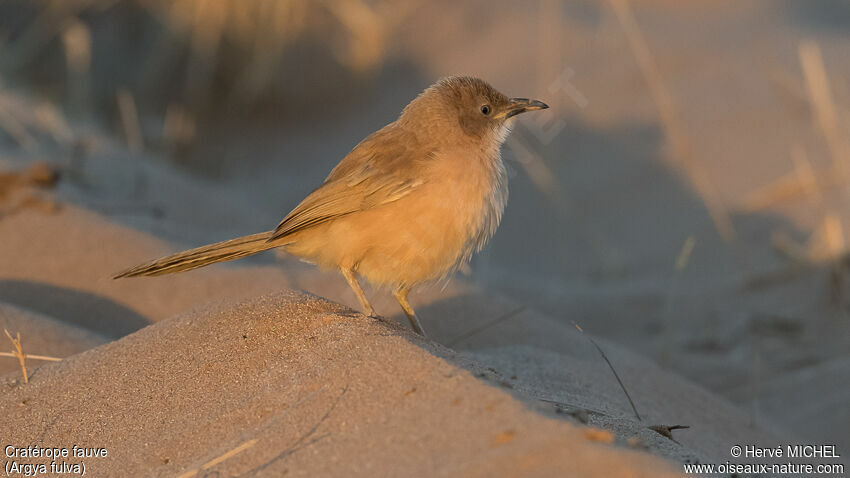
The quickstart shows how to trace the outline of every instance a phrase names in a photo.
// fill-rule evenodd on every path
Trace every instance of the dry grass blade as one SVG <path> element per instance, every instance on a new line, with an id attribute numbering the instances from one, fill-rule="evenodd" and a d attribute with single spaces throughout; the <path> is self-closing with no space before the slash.
<path id="1" fill-rule="evenodd" d="M 45 356 L 44 355 L 26 354 L 26 359 L 36 360 L 51 361 L 62 361 L 63 359 L 59 357 Z M 0 356 L 5 357 L 17 357 L 17 353 L 0 352 Z"/>
<path id="2" fill-rule="evenodd" d="M 34 138 L 29 134 L 24 126 L 12 114 L 7 111 L 2 97 L 0 97 L 0 130 L 4 131 L 10 137 L 23 149 L 27 151 L 32 151 L 36 144 Z"/>
<path id="3" fill-rule="evenodd" d="M 605 361 L 616 379 L 620 387 L 623 391 L 638 421 L 642 421 L 642 420 L 630 395 L 624 384 L 607 356 L 595 340 L 585 334 L 582 328 L 575 322 L 572 323 L 580 333 L 586 337 L 597 350 Z"/>
<path id="4" fill-rule="evenodd" d="M 823 191 L 817 176 L 813 167 L 807 156 L 805 149 L 797 143 L 791 150 L 791 156 L 794 166 L 794 171 L 798 179 L 799 184 L 806 187 L 806 192 L 809 193 L 812 200 L 812 205 L 822 205 L 824 202 Z"/>
<path id="5" fill-rule="evenodd" d="M 743 202 L 741 206 L 742 210 L 748 213 L 754 213 L 765 209 L 777 203 L 791 199 L 805 194 L 810 188 L 810 184 L 802 183 L 798 174 L 791 174 L 785 176 L 770 184 L 751 193 Z"/>
<path id="6" fill-rule="evenodd" d="M 597 415 L 606 417 L 610 417 L 610 415 L 604 411 L 587 407 L 572 404 L 557 400 L 538 398 L 539 401 L 554 405 L 557 413 L 562 413 L 571 414 L 574 412 L 583 412 L 587 414 Z"/>
<path id="7" fill-rule="evenodd" d="M 213 467 L 251 447 L 255 445 L 258 441 L 258 439 L 252 439 L 236 447 L 216 458 L 202 465 L 201 469 L 206 470 Z"/>
<path id="8" fill-rule="evenodd" d="M 751 193 L 740 205 L 741 210 L 748 213 L 758 212 L 780 202 L 790 200 L 800 196 L 814 194 L 816 198 L 822 196 L 822 189 L 841 186 L 847 184 L 847 178 L 835 167 L 831 167 L 824 170 L 815 170 L 810 168 L 806 172 L 806 165 L 797 163 L 795 167 L 795 171 Z M 796 158 L 795 163 L 802 160 Z"/>
<path id="9" fill-rule="evenodd" d="M 355 71 L 366 71 L 373 68 L 383 60 L 385 47 L 387 46 L 385 24 L 372 6 L 362 1 L 348 0 L 335 3 L 334 8 L 329 9 L 349 31 L 352 36 L 352 41 L 347 42 L 348 52 L 347 52 L 348 62 Z"/>
<path id="10" fill-rule="evenodd" d="M 77 20 L 71 23 L 64 31 L 62 37 L 62 41 L 65 51 L 66 61 L 70 70 L 77 73 L 83 73 L 88 72 L 91 64 L 91 56 L 92 42 L 91 33 L 88 27 L 82 22 Z"/>
<path id="11" fill-rule="evenodd" d="M 129 149 L 135 152 L 143 150 L 143 137 L 135 101 L 131 93 L 126 89 L 121 88 L 117 91 L 116 95 L 121 122 L 122 126 Z"/>
<path id="12" fill-rule="evenodd" d="M 846 254 L 846 243 L 844 235 L 844 229 L 840 215 L 833 211 L 828 211 L 825 216 L 821 225 L 811 235 L 806 244 L 808 257 L 812 263 L 828 263 L 840 260 Z"/>
<path id="13" fill-rule="evenodd" d="M 728 243 L 735 241 L 736 233 L 728 211 L 707 174 L 694 158 L 687 136 L 682 129 L 672 96 L 664 82 L 654 58 L 634 17 L 628 0 L 609 0 L 619 22 L 627 38 L 631 50 L 649 87 L 651 95 L 658 109 L 666 137 L 671 146 L 675 160 L 693 185 L 706 207 L 720 236 Z"/>
<path id="14" fill-rule="evenodd" d="M 38 130 L 49 134 L 56 143 L 62 145 L 68 145 L 72 143 L 75 138 L 70 126 L 56 106 L 49 102 L 43 101 L 34 107 L 33 112 L 36 126 Z"/>
<path id="15" fill-rule="evenodd" d="M 92 34 L 88 26 L 83 21 L 75 20 L 66 28 L 61 37 L 66 61 L 68 89 L 68 99 L 73 111 L 83 114 L 90 114 L 93 108 L 92 101 L 91 67 L 92 57 Z"/>
<path id="16" fill-rule="evenodd" d="M 826 256 L 830 262 L 830 296 L 832 303 L 838 305 L 843 301 L 843 292 L 846 279 L 845 257 L 845 240 L 843 226 L 840 217 L 834 213 L 830 213 L 825 219 L 824 225 L 826 244 Z"/>
<path id="17" fill-rule="evenodd" d="M 20 333 L 18 332 L 14 338 L 13 337 L 8 330 L 4 329 L 6 335 L 12 343 L 15 349 L 14 356 L 18 358 L 22 371 L 25 384 L 28 383 L 28 375 L 25 362 L 26 356 L 22 350 Z"/>
<path id="18" fill-rule="evenodd" d="M 308 430 L 297 439 L 294 443 L 274 457 L 244 474 L 248 476 L 253 476 L 260 473 L 270 466 L 297 451 L 313 444 L 323 439 L 329 435 L 328 433 L 315 437 L 313 437 L 319 428 L 336 408 L 342 398 L 348 390 L 348 386 L 346 386 L 337 397 L 335 401 L 321 418 Z"/>
<path id="19" fill-rule="evenodd" d="M 456 337 L 447 343 L 447 346 L 451 347 L 485 330 L 509 319 L 514 317 L 525 310 L 526 310 L 526 306 L 523 305 L 484 324 L 478 327 L 476 327 Z"/>
<path id="20" fill-rule="evenodd" d="M 824 227 L 826 234 L 828 256 L 834 259 L 841 256 L 845 248 L 845 241 L 842 222 L 839 216 L 835 213 L 831 213 L 824 219 Z"/>
<path id="21" fill-rule="evenodd" d="M 209 469 L 225 461 L 255 445 L 260 439 L 252 439 L 243 443 L 223 454 L 215 458 L 204 464 L 199 468 L 192 469 L 179 475 L 178 478 L 188 478 L 196 476 L 200 471 Z"/>
<path id="22" fill-rule="evenodd" d="M 782 231 L 776 231 L 771 236 L 771 245 L 775 252 L 784 259 L 788 261 L 788 263 L 774 270 L 760 273 L 744 279 L 742 283 L 742 290 L 753 291 L 771 287 L 795 280 L 814 269 L 820 263 L 829 262 L 835 245 L 830 245 L 830 240 L 838 242 L 834 223 L 831 227 L 827 218 L 822 226 L 811 235 L 806 244 L 800 244 Z M 830 227 L 834 228 L 830 234 Z"/>
<path id="23" fill-rule="evenodd" d="M 795 241 L 785 233 L 780 231 L 776 231 L 771 236 L 771 245 L 775 252 L 782 257 L 792 263 L 800 264 L 804 264 L 810 261 L 809 253 L 805 246 Z"/>
<path id="24" fill-rule="evenodd" d="M 672 356 L 673 330 L 673 304 L 679 288 L 679 281 L 682 271 L 687 267 L 692 253 L 696 244 L 696 238 L 690 235 L 684 242 L 675 262 L 674 270 L 666 296 L 664 310 L 664 348 L 661 361 L 662 366 L 668 367 Z"/>
<path id="25" fill-rule="evenodd" d="M 696 244 L 696 238 L 693 236 L 689 236 L 685 241 L 675 262 L 675 271 L 681 271 L 687 267 L 692 253 Z"/>
<path id="26" fill-rule="evenodd" d="M 805 41 L 800 43 L 798 49 L 801 66 L 804 74 L 812 105 L 818 124 L 824 135 L 836 169 L 842 178 L 846 177 L 850 169 L 850 146 L 839 127 L 836 110 L 831 91 L 820 48 L 815 41 Z"/>

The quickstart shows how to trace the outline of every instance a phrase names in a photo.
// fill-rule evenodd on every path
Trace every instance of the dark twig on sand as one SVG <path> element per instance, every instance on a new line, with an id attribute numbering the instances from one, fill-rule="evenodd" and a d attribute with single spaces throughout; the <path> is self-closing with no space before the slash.
<path id="1" fill-rule="evenodd" d="M 585 335 L 583 329 L 574 321 L 573 324 L 579 332 L 587 338 L 594 346 L 598 351 L 609 367 L 628 400 L 635 415 L 638 421 L 642 421 L 642 420 L 630 395 L 624 384 L 607 356 L 595 340 L 589 336 Z"/>
<path id="2" fill-rule="evenodd" d="M 339 403 L 341 399 L 347 391 L 349 387 L 345 386 L 337 397 L 334 402 L 320 419 L 308 430 L 297 439 L 293 444 L 273 458 L 261 465 L 239 476 L 254 476 L 259 472 L 264 470 L 278 461 L 291 455 L 297 451 L 321 440 L 327 436 L 327 434 L 320 435 L 311 439 L 321 425 L 327 420 L 329 416 Z"/>
<path id="3" fill-rule="evenodd" d="M 687 429 L 691 427 L 687 425 L 655 425 L 647 427 L 665 437 L 678 444 L 679 442 L 675 440 L 672 434 L 672 430 L 683 429 Z"/>

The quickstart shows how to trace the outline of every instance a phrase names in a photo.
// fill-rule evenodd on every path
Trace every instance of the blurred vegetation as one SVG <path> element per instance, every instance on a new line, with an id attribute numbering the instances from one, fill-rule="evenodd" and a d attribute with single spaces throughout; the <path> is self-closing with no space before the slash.
<path id="1" fill-rule="evenodd" d="M 344 101 L 347 92 L 367 82 L 385 60 L 390 34 L 413 8 L 416 2 L 394 3 L 385 1 L 335 0 L 5 0 L 0 3 L 0 75 L 8 83 L 30 89 L 64 107 L 71 115 L 115 123 L 123 122 L 126 133 L 128 115 L 135 116 L 138 131 L 160 128 L 166 140 L 191 141 L 197 123 L 221 114 L 266 114 L 285 117 L 288 111 L 297 111 L 301 106 Z M 148 129 L 150 121 L 161 123 Z"/>

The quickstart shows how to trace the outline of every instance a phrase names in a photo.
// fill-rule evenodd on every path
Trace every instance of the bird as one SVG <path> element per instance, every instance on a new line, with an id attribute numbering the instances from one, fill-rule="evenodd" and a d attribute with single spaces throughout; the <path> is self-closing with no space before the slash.
<path id="1" fill-rule="evenodd" d="M 188 250 L 128 269 L 113 278 L 161 275 L 185 271 L 224 261 L 229 261 L 275 248 L 325 269 L 339 270 L 355 294 L 365 315 L 378 317 L 359 284 L 361 278 L 376 286 L 390 288 L 416 334 L 426 335 L 407 296 L 414 287 L 444 279 L 469 262 L 472 255 L 482 249 L 498 228 L 508 199 L 508 179 L 500 151 L 519 113 L 549 108 L 542 101 L 525 98 L 508 98 L 482 79 L 469 76 L 449 76 L 436 81 L 405 106 L 397 119 L 363 139 L 333 168 L 323 183 L 288 213 L 275 229 Z"/>

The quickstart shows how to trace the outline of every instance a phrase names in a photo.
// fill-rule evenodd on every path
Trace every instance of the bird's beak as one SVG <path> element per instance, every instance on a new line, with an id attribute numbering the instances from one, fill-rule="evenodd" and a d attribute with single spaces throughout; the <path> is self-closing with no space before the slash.
<path id="1" fill-rule="evenodd" d="M 508 118 L 524 112 L 538 110 L 547 109 L 548 105 L 538 100 L 532 100 L 525 98 L 511 98 L 506 106 L 496 116 L 496 118 Z"/>

